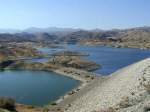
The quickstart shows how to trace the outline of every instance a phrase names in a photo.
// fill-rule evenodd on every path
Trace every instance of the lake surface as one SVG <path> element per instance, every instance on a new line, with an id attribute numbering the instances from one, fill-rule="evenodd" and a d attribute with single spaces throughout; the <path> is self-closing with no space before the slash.
<path id="1" fill-rule="evenodd" d="M 67 92 L 80 85 L 80 82 L 77 81 L 60 75 L 46 71 L 25 70 L 24 70 L 7 70 L 3 71 L 0 71 L 0 96 L 14 96 L 16 101 L 19 103 L 29 105 L 39 106 L 46 105 L 53 101 L 57 100 L 60 96 L 65 94 Z"/>
<path id="2" fill-rule="evenodd" d="M 80 82 L 74 80 L 57 74 L 46 71 L 42 71 L 22 70 L 6 70 L 0 72 L 0 96 L 15 96 L 16 101 L 23 104 L 39 106 L 48 104 L 52 101 L 53 101 L 57 100 L 60 96 L 66 93 L 76 87 L 80 85 Z M 79 56 L 81 57 L 92 61 L 97 63 L 102 66 L 102 69 L 96 70 L 92 72 L 104 75 L 109 75 L 124 67 L 128 66 L 134 63 L 147 58 L 150 56 L 150 50 L 145 50 L 130 48 L 115 48 L 111 47 L 91 46 L 67 45 L 60 45 L 66 47 L 67 47 L 67 49 L 63 49 L 51 48 L 53 49 L 47 48 L 40 48 L 36 47 L 36 48 L 44 53 L 51 53 L 60 51 L 65 50 L 70 50 L 74 51 L 75 50 L 88 53 L 91 55 L 89 56 Z M 31 62 L 35 61 L 40 62 L 44 62 L 49 60 L 53 58 L 40 58 L 42 59 L 38 59 L 24 60 Z M 55 50 L 57 51 L 52 51 Z"/>
<path id="3" fill-rule="evenodd" d="M 60 45 L 68 48 L 70 49 L 59 49 L 41 48 L 36 48 L 39 50 L 43 52 L 44 53 L 49 53 L 56 52 L 64 50 L 70 50 L 74 51 L 75 50 L 88 53 L 91 55 L 89 56 L 79 56 L 88 60 L 90 60 L 97 63 L 102 66 L 102 69 L 96 70 L 92 72 L 104 75 L 109 75 L 117 71 L 118 70 L 130 65 L 136 62 L 140 61 L 149 57 L 150 57 L 150 50 L 144 50 L 133 48 L 116 48 L 112 47 L 94 46 L 88 46 L 70 45 Z M 47 61 L 50 59 L 45 59 L 41 58 L 43 59 L 29 60 L 26 61 L 35 61 L 42 62 Z M 52 50 L 58 50 L 56 51 L 50 51 Z"/>

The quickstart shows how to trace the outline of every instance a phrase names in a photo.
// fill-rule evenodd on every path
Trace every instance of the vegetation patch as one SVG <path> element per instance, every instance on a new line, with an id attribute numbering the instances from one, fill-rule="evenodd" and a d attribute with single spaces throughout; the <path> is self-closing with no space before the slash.
<path id="1" fill-rule="evenodd" d="M 57 105 L 57 103 L 55 102 L 51 102 L 50 105 Z"/>
<path id="2" fill-rule="evenodd" d="M 28 105 L 27 108 L 34 108 L 36 107 L 32 105 Z"/>
<path id="3" fill-rule="evenodd" d="M 91 77 L 90 76 L 90 75 L 86 75 L 85 78 Z"/>
<path id="4" fill-rule="evenodd" d="M 77 88 L 76 91 L 79 91 L 81 89 Z"/>
<path id="5" fill-rule="evenodd" d="M 15 110 L 15 101 L 14 97 L 7 97 L 3 98 L 5 97 L 0 97 L 0 108 L 3 108 L 11 111 Z"/>
<path id="6" fill-rule="evenodd" d="M 68 95 L 71 95 L 75 93 L 75 91 L 71 91 L 73 92 L 68 93 Z"/>
<path id="7" fill-rule="evenodd" d="M 46 106 L 44 109 L 45 111 L 49 111 L 49 110 Z"/>

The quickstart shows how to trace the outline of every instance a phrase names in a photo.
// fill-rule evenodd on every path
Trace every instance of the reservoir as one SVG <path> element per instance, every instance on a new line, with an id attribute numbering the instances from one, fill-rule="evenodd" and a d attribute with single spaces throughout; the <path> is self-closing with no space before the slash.
<path id="1" fill-rule="evenodd" d="M 58 98 L 71 90 L 76 87 L 80 85 L 80 82 L 77 81 L 60 75 L 46 71 L 25 70 L 24 70 L 7 70 L 3 71 L 0 71 L 0 96 L 14 96 L 16 101 L 21 104 L 31 105 L 38 106 L 46 105 L 53 101 L 57 100 Z"/>
<path id="2" fill-rule="evenodd" d="M 96 70 L 92 72 L 104 75 L 109 75 L 117 71 L 118 70 L 130 65 L 137 62 L 147 58 L 150 57 L 150 50 L 143 50 L 135 48 L 116 48 L 112 47 L 98 46 L 89 46 L 71 45 L 60 45 L 63 46 L 69 48 L 67 49 L 58 49 L 40 48 L 36 48 L 39 50 L 43 52 L 44 53 L 51 53 L 60 51 L 65 50 L 70 50 L 75 51 L 75 50 L 83 52 L 89 53 L 90 56 L 79 56 L 81 57 L 91 61 L 95 62 L 103 67 L 101 68 L 103 69 Z M 43 59 L 27 60 L 28 61 L 35 61 L 42 62 L 47 61 L 50 59 L 46 59 L 42 58 Z M 50 51 L 52 50 L 58 50 L 56 51 Z M 59 45 L 61 44 L 57 44 Z"/>
<path id="3" fill-rule="evenodd" d="M 56 100 L 61 96 L 68 92 L 74 88 L 79 86 L 81 82 L 50 72 L 46 71 L 24 70 L 6 70 L 0 72 L 0 96 L 14 96 L 17 102 L 22 104 L 40 106 L 49 104 L 51 102 Z M 35 47 L 44 53 L 51 53 L 60 51 L 65 50 L 70 50 L 74 51 L 75 50 L 83 52 L 89 53 L 90 56 L 79 56 L 81 57 L 92 61 L 97 63 L 102 66 L 102 69 L 96 70 L 92 72 L 104 75 L 109 75 L 124 67 L 128 66 L 134 63 L 150 57 L 150 50 L 144 50 L 132 48 L 115 48 L 111 47 L 95 46 L 90 46 L 68 45 L 60 45 L 68 48 L 66 49 L 61 49 L 39 48 Z M 42 59 L 38 59 L 24 60 L 31 62 L 35 61 L 40 62 L 44 62 L 49 60 L 53 58 L 40 58 Z"/>

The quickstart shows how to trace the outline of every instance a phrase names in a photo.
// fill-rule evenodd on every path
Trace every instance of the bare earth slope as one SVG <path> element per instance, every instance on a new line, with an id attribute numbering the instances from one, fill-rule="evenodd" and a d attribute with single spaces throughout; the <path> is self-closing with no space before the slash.
<path id="1" fill-rule="evenodd" d="M 25 57 L 40 56 L 46 56 L 46 54 L 44 54 L 36 49 L 29 47 L 21 46 L 23 47 L 19 46 L 0 46 L 0 58 L 12 58 Z"/>
<path id="2" fill-rule="evenodd" d="M 123 112 L 133 112 L 131 111 L 144 112 L 150 109 L 150 99 L 149 101 L 150 95 L 150 58 L 144 60 L 129 66 L 118 71 L 112 74 L 108 79 L 98 86 L 94 88 L 89 92 L 82 97 L 76 100 L 66 111 L 67 112 L 91 112 L 93 111 L 98 112 L 102 111 L 103 112 L 108 112 L 112 110 L 114 111 Z"/>
<path id="3" fill-rule="evenodd" d="M 67 56 L 62 56 L 55 58 L 46 62 L 44 62 L 48 65 L 52 65 L 55 66 L 53 65 L 60 67 L 70 67 L 83 70 L 90 71 L 96 70 L 101 68 L 101 66 L 93 62 L 79 57 Z"/>

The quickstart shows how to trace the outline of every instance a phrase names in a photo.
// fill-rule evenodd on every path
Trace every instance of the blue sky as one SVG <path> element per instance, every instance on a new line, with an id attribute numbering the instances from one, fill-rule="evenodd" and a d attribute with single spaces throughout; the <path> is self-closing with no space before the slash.
<path id="1" fill-rule="evenodd" d="M 146 26 L 150 26 L 150 0 L 0 0 L 0 30 L 1 28 L 5 29 L 9 28 L 14 29 L 25 29 L 30 27 L 45 28 L 51 27 L 70 28 L 94 29 L 97 28 L 107 30 L 116 28 L 118 29 L 122 29 L 136 27 Z"/>

